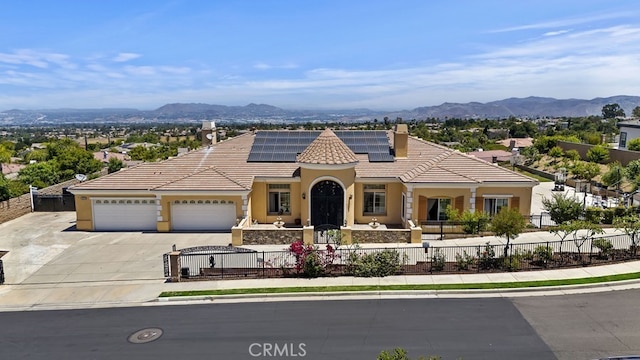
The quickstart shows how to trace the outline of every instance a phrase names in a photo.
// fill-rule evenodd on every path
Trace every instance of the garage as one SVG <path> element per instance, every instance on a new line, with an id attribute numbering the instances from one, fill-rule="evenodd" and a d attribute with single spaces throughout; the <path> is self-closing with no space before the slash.
<path id="1" fill-rule="evenodd" d="M 172 231 L 228 231 L 236 224 L 236 206 L 233 201 L 217 200 L 185 200 L 181 201 L 173 201 L 171 211 Z"/>
<path id="2" fill-rule="evenodd" d="M 143 198 L 128 198 L 126 199 L 96 199 L 93 203 L 93 216 L 94 230 L 99 231 L 153 231 L 157 230 L 157 211 L 155 199 Z"/>

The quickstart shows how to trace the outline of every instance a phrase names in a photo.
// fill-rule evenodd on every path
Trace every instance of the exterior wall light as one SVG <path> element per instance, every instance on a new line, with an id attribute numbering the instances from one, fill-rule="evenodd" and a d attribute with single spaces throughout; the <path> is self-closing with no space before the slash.
<path id="1" fill-rule="evenodd" d="M 302 194 L 302 199 L 306 199 L 306 194 L 304 191 Z"/>

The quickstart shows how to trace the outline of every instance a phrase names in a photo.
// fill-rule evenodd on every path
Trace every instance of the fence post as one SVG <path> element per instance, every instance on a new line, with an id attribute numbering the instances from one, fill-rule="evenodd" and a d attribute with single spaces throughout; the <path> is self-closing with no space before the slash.
<path id="1" fill-rule="evenodd" d="M 262 260 L 263 258 L 262 265 L 262 276 L 264 279 L 265 275 L 265 263 L 266 259 L 265 257 L 265 253 L 266 252 L 262 251 Z"/>
<path id="2" fill-rule="evenodd" d="M 221 254 L 221 278 L 224 279 L 224 262 L 225 254 L 223 254 L 225 253 Z"/>
<path id="3" fill-rule="evenodd" d="M 477 272 L 480 273 L 480 265 L 481 249 L 481 245 L 478 245 L 477 256 Z"/>
<path id="4" fill-rule="evenodd" d="M 539 228 L 542 229 L 542 220 L 543 216 L 542 212 L 539 216 L 540 221 L 539 222 Z"/>
<path id="5" fill-rule="evenodd" d="M 593 238 L 594 237 L 590 238 L 590 249 L 589 260 L 589 264 L 593 263 L 592 262 L 593 252 Z"/>

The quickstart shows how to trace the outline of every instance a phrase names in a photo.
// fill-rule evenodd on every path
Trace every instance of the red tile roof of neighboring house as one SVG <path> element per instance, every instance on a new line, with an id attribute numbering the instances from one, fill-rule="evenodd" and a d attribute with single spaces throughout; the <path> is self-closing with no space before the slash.
<path id="1" fill-rule="evenodd" d="M 19 172 L 20 170 L 26 166 L 26 165 L 21 164 L 7 163 L 3 163 L 2 166 L 2 172 L 5 176 L 6 175 Z"/>
<path id="2" fill-rule="evenodd" d="M 501 150 L 489 150 L 485 151 L 470 152 L 466 154 L 473 156 L 485 161 L 489 162 L 493 162 L 493 158 L 495 157 L 497 161 L 508 161 L 511 159 L 512 153 L 507 151 Z"/>

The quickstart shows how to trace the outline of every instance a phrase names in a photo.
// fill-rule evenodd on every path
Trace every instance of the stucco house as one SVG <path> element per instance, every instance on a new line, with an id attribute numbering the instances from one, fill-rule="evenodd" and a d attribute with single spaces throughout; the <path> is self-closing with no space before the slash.
<path id="1" fill-rule="evenodd" d="M 530 213 L 532 188 L 538 184 L 536 180 L 457 151 L 410 136 L 406 124 L 397 124 L 393 131 L 340 130 L 308 131 L 259 131 L 248 133 L 190 152 L 183 156 L 156 163 L 146 163 L 76 185 L 68 190 L 76 196 L 77 230 L 94 231 L 121 231 L 125 230 L 169 232 L 192 231 L 234 231 L 233 244 L 243 244 L 242 231 L 283 224 L 283 229 L 298 229 L 306 235 L 316 227 L 327 225 L 342 229 L 350 240 L 353 232 L 369 228 L 368 223 L 382 224 L 379 229 L 395 229 L 411 231 L 410 241 L 420 242 L 420 225 L 445 219 L 445 208 L 451 206 L 460 210 L 484 211 L 492 214 L 504 207 L 518 208 L 524 216 Z"/>
<path id="2" fill-rule="evenodd" d="M 632 119 L 628 120 L 620 121 L 616 124 L 620 131 L 618 146 L 618 149 L 627 149 L 627 145 L 629 141 L 633 140 L 640 137 L 640 119 Z"/>

